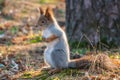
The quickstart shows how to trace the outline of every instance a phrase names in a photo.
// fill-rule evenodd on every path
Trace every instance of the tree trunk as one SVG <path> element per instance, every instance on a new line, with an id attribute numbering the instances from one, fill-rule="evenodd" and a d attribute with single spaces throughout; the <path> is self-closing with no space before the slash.
<path id="1" fill-rule="evenodd" d="M 67 34 L 70 40 L 75 41 L 79 41 L 83 36 L 87 37 L 88 41 L 89 41 L 94 44 L 98 44 L 96 43 L 101 42 L 107 44 L 109 43 L 113 45 L 120 45 L 120 0 L 66 0 L 66 26 Z M 82 40 L 84 40 L 83 38 Z"/>

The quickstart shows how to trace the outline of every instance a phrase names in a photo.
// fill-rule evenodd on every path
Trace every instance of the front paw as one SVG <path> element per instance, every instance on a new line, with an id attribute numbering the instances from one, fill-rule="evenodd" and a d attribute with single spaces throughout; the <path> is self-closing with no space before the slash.
<path id="1" fill-rule="evenodd" d="M 42 41 L 45 41 L 47 39 L 43 37 L 42 36 Z"/>
<path id="2" fill-rule="evenodd" d="M 44 37 L 41 39 L 45 42 L 50 42 L 52 40 L 49 38 L 44 38 Z"/>
<path id="3" fill-rule="evenodd" d="M 48 38 L 42 37 L 42 41 L 47 42 L 48 42 L 47 39 Z"/>

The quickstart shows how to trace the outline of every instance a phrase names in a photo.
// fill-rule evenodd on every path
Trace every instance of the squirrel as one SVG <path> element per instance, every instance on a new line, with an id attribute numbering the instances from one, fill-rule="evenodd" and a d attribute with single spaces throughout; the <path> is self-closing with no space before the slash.
<path id="1" fill-rule="evenodd" d="M 45 42 L 47 42 L 47 47 L 44 52 L 44 58 L 45 64 L 48 66 L 43 68 L 51 68 L 53 69 L 49 71 L 49 73 L 53 73 L 59 71 L 61 71 L 61 69 L 68 68 L 76 68 L 78 67 L 77 63 L 78 64 L 77 62 L 79 62 L 78 59 L 72 60 L 70 60 L 70 51 L 68 42 L 66 34 L 64 30 L 58 25 L 57 21 L 54 16 L 52 8 L 50 8 L 48 7 L 44 13 L 44 10 L 41 8 L 39 8 L 39 9 L 41 15 L 38 20 L 37 23 L 36 27 L 37 29 L 42 31 L 42 37 Z"/>
<path id="2" fill-rule="evenodd" d="M 77 68 L 81 69 L 85 68 L 83 69 L 89 69 L 92 65 L 92 68 L 95 68 L 90 70 L 92 70 L 99 71 L 97 72 L 102 71 L 104 70 L 102 69 L 112 70 L 116 68 L 117 66 L 113 63 L 112 63 L 110 58 L 107 55 L 103 54 L 93 55 L 95 56 L 91 55 L 87 56 L 87 55 L 83 57 L 76 59 L 71 60 L 70 57 L 70 51 L 68 42 L 66 34 L 64 30 L 59 26 L 55 17 L 54 16 L 53 11 L 52 9 L 48 7 L 44 13 L 44 10 L 41 8 L 39 8 L 39 10 L 41 15 L 38 20 L 37 24 L 35 28 L 42 31 L 42 36 L 44 41 L 47 42 L 47 47 L 44 52 L 44 58 L 45 64 L 48 66 L 43 67 L 42 70 L 46 69 L 51 70 L 47 73 L 53 74 L 62 70 L 62 69 L 71 68 L 77 69 Z M 110 66 L 113 65 L 115 66 Z M 94 62 L 94 66 L 93 64 Z M 101 67 L 101 71 L 100 69 Z"/>

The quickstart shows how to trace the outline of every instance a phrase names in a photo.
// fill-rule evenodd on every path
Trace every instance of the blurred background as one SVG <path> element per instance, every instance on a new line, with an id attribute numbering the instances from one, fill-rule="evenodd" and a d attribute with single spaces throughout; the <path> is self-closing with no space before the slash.
<path id="1" fill-rule="evenodd" d="M 118 0 L 74 0 L 66 0 L 66 23 L 68 36 L 70 37 L 72 41 L 74 40 L 79 42 L 82 41 L 81 43 L 81 47 L 83 47 L 85 45 L 86 48 L 86 44 L 90 44 L 96 48 L 97 48 L 105 50 L 112 48 L 119 48 L 120 44 L 120 35 L 119 37 L 120 31 L 120 1 Z M 77 45 L 77 42 L 76 43 Z"/>
<path id="2" fill-rule="evenodd" d="M 53 8 L 53 9 L 55 16 L 59 22 L 61 26 L 64 26 L 65 24 L 65 4 L 64 0 L 0 0 L 0 44 L 14 44 L 18 43 L 16 44 L 24 43 L 22 38 L 19 37 L 23 37 L 28 36 L 35 34 L 31 32 L 35 32 L 35 33 L 38 31 L 34 31 L 33 28 L 35 26 L 38 19 L 40 15 L 38 8 L 41 7 L 44 9 L 46 9 L 46 7 L 50 7 Z M 35 42 L 35 40 L 34 40 L 31 42 Z"/>
<path id="3" fill-rule="evenodd" d="M 101 49 L 106 50 L 113 48 L 119 48 L 120 44 L 120 35 L 119 37 L 120 31 L 120 6 L 120 1 L 118 0 L 109 0 L 111 1 L 105 0 L 107 1 L 100 0 L 96 1 L 96 0 L 71 0 L 46 0 L 0 0 L 0 43 L 10 43 L 8 44 L 15 43 L 24 43 L 17 38 L 15 37 L 20 37 L 20 36 L 24 37 L 35 33 L 38 31 L 34 31 L 33 28 L 37 21 L 40 15 L 38 9 L 40 7 L 44 8 L 45 10 L 47 6 L 52 7 L 56 18 L 61 27 L 65 27 L 66 28 L 66 32 L 69 39 L 70 45 L 73 48 L 75 48 L 75 46 L 78 46 L 78 48 L 84 48 L 82 47 L 92 48 L 94 48 L 92 47 Z M 79 44 L 79 45 L 76 44 L 80 43 Z"/>

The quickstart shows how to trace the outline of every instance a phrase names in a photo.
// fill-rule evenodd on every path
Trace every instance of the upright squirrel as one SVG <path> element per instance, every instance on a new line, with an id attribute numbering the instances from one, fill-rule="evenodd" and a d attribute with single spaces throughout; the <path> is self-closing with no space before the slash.
<path id="1" fill-rule="evenodd" d="M 47 47 L 45 51 L 44 52 L 44 60 L 47 66 L 47 68 L 52 68 L 52 71 L 51 69 L 50 73 L 59 71 L 60 70 L 66 68 L 77 68 L 78 66 L 77 67 L 77 62 L 80 62 L 76 59 L 77 60 L 70 60 L 70 52 L 68 42 L 66 35 L 66 34 L 58 24 L 53 14 L 53 12 L 51 8 L 47 8 L 45 12 L 44 12 L 42 8 L 39 8 L 39 9 L 41 16 L 40 16 L 36 26 L 36 28 L 42 30 L 43 33 L 42 34 L 43 40 L 47 42 Z"/>

